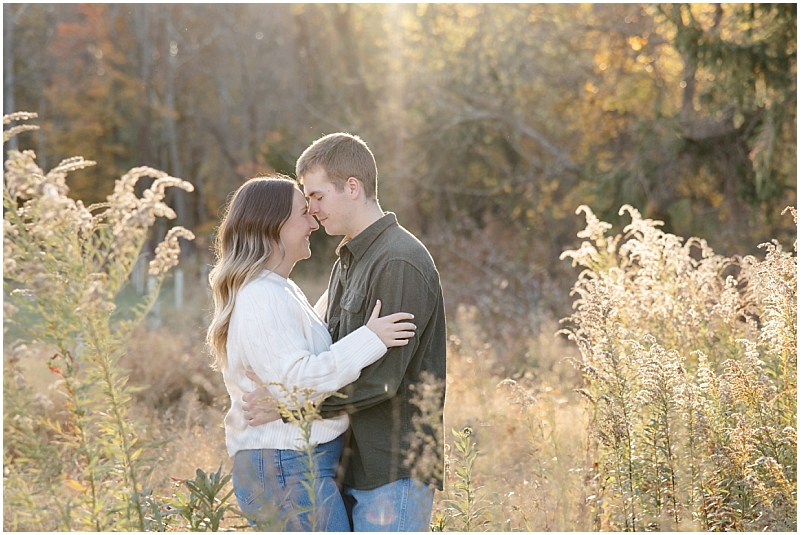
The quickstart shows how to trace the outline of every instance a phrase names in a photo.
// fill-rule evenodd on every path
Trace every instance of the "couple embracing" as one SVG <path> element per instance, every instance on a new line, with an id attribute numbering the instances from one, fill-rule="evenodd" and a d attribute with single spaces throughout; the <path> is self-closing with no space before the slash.
<path id="1" fill-rule="evenodd" d="M 296 174 L 304 192 L 291 179 L 277 176 L 250 179 L 235 192 L 220 226 L 215 244 L 217 263 L 210 275 L 215 311 L 207 338 L 232 400 L 225 422 L 227 450 L 233 458 L 233 484 L 240 507 L 255 528 L 277 515 L 291 531 L 428 531 L 435 487 L 442 490 L 441 467 L 428 477 L 418 475 L 409 459 L 420 459 L 422 443 L 438 444 L 436 463 L 443 465 L 441 446 L 446 362 L 445 312 L 438 272 L 425 246 L 398 224 L 394 213 L 383 213 L 377 198 L 377 169 L 372 152 L 359 137 L 341 133 L 326 135 L 309 146 L 297 161 Z M 327 290 L 313 308 L 289 276 L 296 262 L 311 256 L 309 235 L 319 228 L 318 219 L 329 235 L 343 236 Z M 271 384 L 312 389 L 319 393 L 340 391 L 345 397 L 333 396 L 316 403 L 322 418 L 312 422 L 313 467 L 309 467 L 299 426 L 284 420 L 267 399 L 285 400 L 285 390 Z M 435 401 L 434 421 L 419 426 L 419 408 L 411 401 L 427 374 L 442 385 Z M 420 430 L 430 436 L 415 439 Z M 313 500 L 316 511 L 307 512 Z"/>

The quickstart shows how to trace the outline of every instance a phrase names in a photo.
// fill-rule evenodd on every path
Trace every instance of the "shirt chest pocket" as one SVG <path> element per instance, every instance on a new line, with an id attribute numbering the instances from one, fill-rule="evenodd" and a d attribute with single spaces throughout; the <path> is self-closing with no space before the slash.
<path id="1" fill-rule="evenodd" d="M 340 304 L 343 313 L 346 313 L 352 316 L 359 315 L 363 316 L 366 314 L 365 307 L 366 293 L 362 290 L 358 288 L 349 288 L 344 293 L 341 299 Z"/>

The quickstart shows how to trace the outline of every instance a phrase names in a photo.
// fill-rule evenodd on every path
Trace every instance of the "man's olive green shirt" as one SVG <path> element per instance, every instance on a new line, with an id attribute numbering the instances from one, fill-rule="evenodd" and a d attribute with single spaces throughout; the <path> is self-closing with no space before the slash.
<path id="1" fill-rule="evenodd" d="M 415 429 L 412 419 L 420 411 L 410 402 L 420 380 L 420 374 L 426 370 L 442 384 L 436 423 L 424 427 L 435 440 L 437 463 L 443 467 L 443 423 L 442 418 L 446 369 L 446 335 L 445 312 L 439 274 L 429 253 L 422 243 L 397 223 L 395 213 L 387 214 L 352 239 L 340 246 L 329 284 L 329 301 L 326 318 L 334 343 L 367 323 L 377 299 L 382 302 L 381 317 L 398 312 L 412 313 L 417 330 L 407 345 L 390 349 L 380 360 L 363 369 L 359 379 L 341 390 L 346 398 L 330 397 L 320 407 L 324 418 L 346 411 L 350 416 L 351 427 L 342 460 L 345 472 L 343 484 L 361 490 L 369 490 L 413 475 L 406 463 Z M 441 473 L 423 482 L 442 488 Z"/>

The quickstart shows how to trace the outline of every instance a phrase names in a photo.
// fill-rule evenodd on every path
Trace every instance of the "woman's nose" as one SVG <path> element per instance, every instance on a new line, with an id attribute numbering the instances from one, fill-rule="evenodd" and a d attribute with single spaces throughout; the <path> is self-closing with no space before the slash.
<path id="1" fill-rule="evenodd" d="M 311 221 L 311 226 L 313 232 L 319 228 L 319 225 L 315 217 L 314 216 L 309 214 L 309 217 Z"/>

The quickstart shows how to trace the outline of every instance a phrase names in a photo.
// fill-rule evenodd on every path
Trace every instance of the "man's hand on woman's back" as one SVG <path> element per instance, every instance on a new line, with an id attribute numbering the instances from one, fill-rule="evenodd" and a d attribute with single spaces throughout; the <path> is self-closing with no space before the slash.
<path id="1" fill-rule="evenodd" d="M 275 403 L 270 400 L 271 396 L 266 386 L 260 385 L 257 389 L 242 396 L 244 404 L 242 407 L 244 417 L 248 424 L 253 427 L 281 419 L 281 415 L 277 410 Z M 257 383 L 262 383 L 256 375 L 249 371 L 246 372 L 247 377 Z"/>

